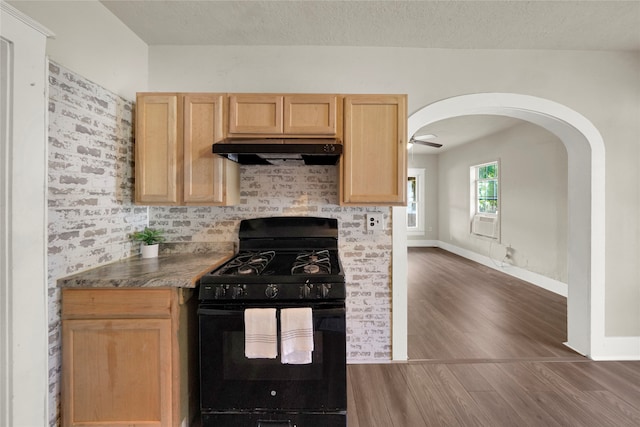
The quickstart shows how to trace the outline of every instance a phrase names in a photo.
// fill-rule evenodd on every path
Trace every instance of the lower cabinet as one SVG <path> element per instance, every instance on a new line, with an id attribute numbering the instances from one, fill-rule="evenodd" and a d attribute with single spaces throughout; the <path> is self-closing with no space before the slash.
<path id="1" fill-rule="evenodd" d="M 189 298 L 191 291 L 182 289 L 63 289 L 62 304 L 62 377 L 62 426 L 152 426 L 163 427 L 190 425 L 198 407 L 196 298 Z"/>

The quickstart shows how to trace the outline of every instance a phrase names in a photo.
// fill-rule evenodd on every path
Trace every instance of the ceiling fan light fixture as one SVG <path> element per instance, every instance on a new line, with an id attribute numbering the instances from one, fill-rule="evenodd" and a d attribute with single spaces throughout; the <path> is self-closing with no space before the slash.
<path id="1" fill-rule="evenodd" d="M 414 137 L 408 142 L 411 144 L 416 144 L 433 147 L 438 148 L 440 148 L 444 145 L 439 143 L 417 139 Z"/>
<path id="2" fill-rule="evenodd" d="M 414 135 L 413 139 L 421 141 L 423 141 L 437 138 L 438 136 L 434 134 L 427 134 L 423 135 Z"/>

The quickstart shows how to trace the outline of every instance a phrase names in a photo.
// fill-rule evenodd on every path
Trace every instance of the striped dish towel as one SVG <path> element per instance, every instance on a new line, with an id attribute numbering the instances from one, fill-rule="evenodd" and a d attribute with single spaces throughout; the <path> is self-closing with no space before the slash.
<path id="1" fill-rule="evenodd" d="M 281 362 L 284 364 L 308 364 L 312 363 L 312 352 L 314 348 L 313 335 L 313 321 L 311 308 L 292 308 L 281 310 Z"/>
<path id="2" fill-rule="evenodd" d="M 245 333 L 245 356 L 250 359 L 261 358 L 273 359 L 277 357 L 277 331 L 276 308 L 264 308 L 262 309 L 245 309 L 244 313 Z"/>

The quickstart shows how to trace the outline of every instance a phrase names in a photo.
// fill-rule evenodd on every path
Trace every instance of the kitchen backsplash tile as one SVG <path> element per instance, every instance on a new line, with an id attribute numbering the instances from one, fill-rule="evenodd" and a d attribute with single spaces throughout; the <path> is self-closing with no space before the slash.
<path id="1" fill-rule="evenodd" d="M 347 349 L 349 362 L 380 360 L 391 360 L 391 264 L 392 238 L 390 229 L 391 211 L 389 207 L 339 207 L 338 166 L 265 166 L 253 165 L 240 167 L 241 180 L 240 185 L 241 197 L 239 205 L 228 207 L 149 207 L 149 221 L 151 226 L 165 229 L 169 240 L 198 242 L 221 241 L 237 241 L 239 222 L 243 219 L 272 216 L 313 216 L 337 218 L 339 225 L 339 247 L 347 284 Z M 365 225 L 365 214 L 371 211 L 385 212 L 386 230 L 381 232 L 367 232 Z"/>

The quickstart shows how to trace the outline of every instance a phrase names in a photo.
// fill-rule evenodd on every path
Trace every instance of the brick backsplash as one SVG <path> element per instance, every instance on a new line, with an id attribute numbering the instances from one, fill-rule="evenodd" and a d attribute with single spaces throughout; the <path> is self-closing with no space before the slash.
<path id="1" fill-rule="evenodd" d="M 133 206 L 133 137 L 132 118 L 133 104 L 53 62 L 49 62 L 48 195 L 48 245 L 49 383 L 50 425 L 54 426 L 59 423 L 61 354 L 60 347 L 60 293 L 56 285 L 56 279 L 73 273 L 131 256 L 138 252 L 138 245 L 133 245 L 129 237 L 130 232 L 146 225 L 148 220 L 148 208 Z"/>
<path id="2" fill-rule="evenodd" d="M 391 211 L 389 207 L 339 207 L 338 180 L 338 166 L 263 166 L 253 165 L 240 167 L 240 202 L 238 206 L 224 207 L 150 207 L 149 220 L 151 226 L 163 228 L 171 241 L 216 242 L 237 241 L 239 222 L 243 219 L 273 216 L 314 216 L 337 218 L 339 226 L 339 248 L 347 285 L 347 349 L 349 362 L 380 360 L 387 361 L 391 358 L 391 265 L 392 238 L 390 229 Z M 368 211 L 384 212 L 387 230 L 373 233 L 366 230 L 365 217 Z"/>
<path id="3" fill-rule="evenodd" d="M 136 255 L 139 249 L 128 237 L 131 232 L 146 225 L 163 228 L 170 242 L 236 242 L 240 219 L 261 217 L 303 215 L 337 218 L 339 223 L 339 245 L 347 286 L 347 349 L 349 362 L 380 360 L 387 361 L 391 359 L 391 211 L 389 207 L 340 207 L 338 201 L 338 166 L 241 166 L 241 201 L 236 207 L 146 207 L 133 205 L 133 167 L 134 163 L 133 104 L 54 62 L 49 63 L 48 206 L 49 383 L 50 425 L 55 427 L 60 421 L 61 350 L 60 345 L 60 293 L 55 280 L 76 272 Z M 384 212 L 387 230 L 375 233 L 365 231 L 365 214 L 370 211 Z"/>

